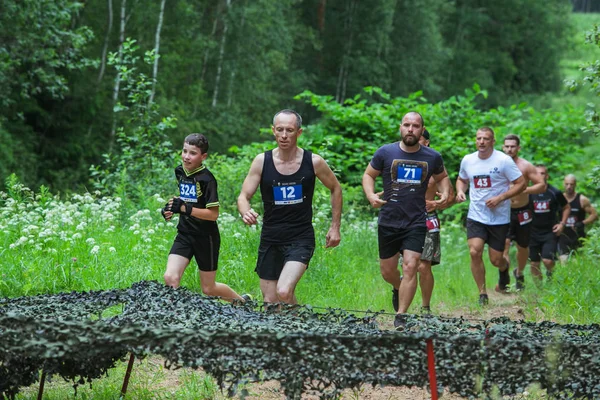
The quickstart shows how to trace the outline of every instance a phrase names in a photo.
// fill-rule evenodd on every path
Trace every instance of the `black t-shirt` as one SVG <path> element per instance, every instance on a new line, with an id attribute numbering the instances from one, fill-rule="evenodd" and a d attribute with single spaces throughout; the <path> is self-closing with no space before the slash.
<path id="1" fill-rule="evenodd" d="M 298 171 L 290 175 L 284 175 L 278 172 L 274 164 L 272 150 L 265 152 L 263 168 L 261 179 L 260 188 L 264 209 L 263 225 L 261 235 L 261 242 L 267 244 L 283 245 L 301 242 L 305 243 L 314 244 L 315 240 L 312 222 L 312 204 L 316 177 L 312 161 L 312 152 L 304 150 L 302 161 Z"/>
<path id="2" fill-rule="evenodd" d="M 560 220 L 559 214 L 568 203 L 562 192 L 551 185 L 547 185 L 547 188 L 546 192 L 529 196 L 530 207 L 533 209 L 533 216 L 532 227 L 540 231 L 551 231 L 554 225 L 558 223 Z"/>
<path id="3" fill-rule="evenodd" d="M 426 226 L 426 215 L 425 197 L 430 177 L 444 172 L 444 164 L 441 155 L 433 149 L 423 146 L 416 152 L 410 153 L 403 151 L 400 147 L 400 142 L 396 142 L 381 147 L 377 150 L 370 163 L 373 168 L 380 171 L 383 179 L 384 199 L 388 202 L 382 206 L 379 215 L 379 225 L 401 229 Z"/>
<path id="4" fill-rule="evenodd" d="M 179 197 L 187 203 L 191 203 L 194 208 L 199 208 L 204 209 L 219 206 L 217 186 L 217 181 L 211 172 L 203 165 L 193 171 L 187 171 L 181 166 L 175 167 L 175 174 L 179 187 Z M 219 231 L 216 221 L 203 220 L 180 213 L 179 222 L 177 228 L 180 232 L 199 235 L 208 235 Z"/>

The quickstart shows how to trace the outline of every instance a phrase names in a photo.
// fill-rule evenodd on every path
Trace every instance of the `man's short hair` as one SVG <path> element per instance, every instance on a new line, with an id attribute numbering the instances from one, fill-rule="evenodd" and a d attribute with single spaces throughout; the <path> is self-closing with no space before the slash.
<path id="1" fill-rule="evenodd" d="M 274 115 L 272 124 L 275 125 L 275 120 L 278 115 L 283 114 L 290 114 L 295 115 L 296 119 L 296 129 L 300 129 L 302 126 L 302 118 L 299 113 L 292 109 L 283 109 L 278 112 Z"/>
<path id="2" fill-rule="evenodd" d="M 422 135 L 426 140 L 430 140 L 430 134 L 427 129 L 425 129 L 422 134 Z"/>
<path id="3" fill-rule="evenodd" d="M 494 138 L 495 136 L 495 134 L 491 127 L 484 126 L 484 127 L 479 128 L 478 131 L 487 132 L 491 133 Z"/>
<path id="4" fill-rule="evenodd" d="M 520 146 L 520 139 L 518 135 L 514 134 L 509 134 L 504 137 L 504 141 L 508 140 L 512 140 L 516 141 L 518 146 Z"/>
<path id="5" fill-rule="evenodd" d="M 537 168 L 545 168 L 546 170 L 548 169 L 546 165 L 543 163 L 536 163 L 534 166 Z"/>
<path id="6" fill-rule="evenodd" d="M 184 143 L 198 147 L 201 151 L 203 153 L 207 153 L 209 148 L 209 143 L 207 138 L 202 134 L 197 133 L 193 133 L 185 137 Z"/>

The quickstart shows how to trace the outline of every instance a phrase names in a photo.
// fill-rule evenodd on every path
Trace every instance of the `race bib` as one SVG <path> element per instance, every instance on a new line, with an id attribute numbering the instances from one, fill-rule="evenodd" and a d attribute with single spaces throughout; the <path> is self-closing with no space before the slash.
<path id="1" fill-rule="evenodd" d="M 426 223 L 428 231 L 429 232 L 439 232 L 440 230 L 440 223 L 439 218 L 435 215 L 429 215 L 431 216 L 427 216 Z"/>
<path id="2" fill-rule="evenodd" d="M 566 225 L 568 227 L 574 227 L 577 221 L 577 217 L 575 216 L 570 216 L 567 218 Z"/>
<path id="3" fill-rule="evenodd" d="M 396 182 L 403 184 L 421 184 L 422 180 L 423 170 L 421 167 L 411 164 L 399 164 L 397 167 L 397 175 Z"/>
<path id="4" fill-rule="evenodd" d="M 537 213 L 546 213 L 550 212 L 550 200 L 534 200 L 534 212 Z"/>
<path id="5" fill-rule="evenodd" d="M 196 184 L 194 183 L 180 183 L 179 186 L 180 196 L 179 196 L 182 200 L 186 202 L 197 203 L 198 199 L 197 200 L 197 195 Z"/>
<path id="6" fill-rule="evenodd" d="M 474 181 L 473 181 L 475 190 L 476 189 L 487 189 L 491 188 L 491 179 L 490 175 L 477 175 L 479 176 L 474 176 Z"/>
<path id="7" fill-rule="evenodd" d="M 530 210 L 523 210 L 519 212 L 518 211 L 517 217 L 518 215 L 518 220 L 520 225 L 524 225 L 530 223 L 532 220 L 532 214 Z"/>
<path id="8" fill-rule="evenodd" d="M 288 205 L 302 203 L 303 201 L 302 185 L 278 186 L 273 186 L 274 205 Z"/>

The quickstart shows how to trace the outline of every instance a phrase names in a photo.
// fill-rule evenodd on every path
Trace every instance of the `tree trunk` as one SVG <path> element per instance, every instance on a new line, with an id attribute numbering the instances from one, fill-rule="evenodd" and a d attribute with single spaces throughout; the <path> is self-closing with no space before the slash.
<path id="1" fill-rule="evenodd" d="M 159 57 L 160 40 L 160 36 L 163 23 L 164 11 L 166 0 L 161 0 L 161 5 L 158 23 L 155 36 L 155 56 L 153 70 L 153 80 L 152 89 L 149 101 L 149 104 L 152 104 L 155 96 L 157 78 Z"/>
<path id="2" fill-rule="evenodd" d="M 203 83 L 206 72 L 208 63 L 208 61 L 210 52 L 210 48 L 208 45 L 204 53 L 202 69 L 200 80 Z M 210 41 L 215 36 L 218 24 L 219 12 L 219 8 L 217 5 L 217 8 L 210 37 Z"/>
<path id="3" fill-rule="evenodd" d="M 107 0 L 108 6 L 108 25 L 104 40 L 101 59 L 101 64 L 99 74 L 97 80 L 97 87 L 101 83 L 105 71 L 106 63 L 106 58 L 110 36 L 112 31 L 113 21 L 113 15 L 112 0 Z"/>
<path id="4" fill-rule="evenodd" d="M 213 93 L 212 106 L 213 108 L 216 107 L 218 100 L 219 88 L 225 49 L 226 38 L 228 29 L 227 16 L 231 6 L 231 0 L 226 0 L 227 8 L 228 12 L 224 15 L 223 22 L 224 26 L 220 45 L 219 57 L 216 76 L 215 79 L 215 88 Z"/>
<path id="5" fill-rule="evenodd" d="M 119 61 L 122 61 L 123 45 L 125 38 L 126 14 L 126 0 L 122 0 L 121 6 L 120 21 L 119 52 L 118 50 Z M 115 78 L 115 82 L 113 90 L 113 96 L 112 100 L 113 106 L 113 110 L 117 103 L 118 99 L 119 92 L 120 86 L 120 74 L 118 71 Z M 111 147 L 114 142 L 114 138 L 116 131 L 116 123 L 117 125 L 116 113 L 113 112 L 113 118 L 111 132 Z"/>
<path id="6" fill-rule="evenodd" d="M 236 48 L 234 62 L 232 68 L 228 85 L 228 92 L 227 107 L 230 108 L 232 104 L 233 100 L 233 91 L 235 79 L 237 71 L 238 60 L 240 51 L 240 44 L 241 40 L 239 38 L 236 43 Z M 245 22 L 246 12 L 246 8 L 247 2 L 242 6 L 243 8 L 242 19 L 241 19 L 239 31 L 241 33 L 237 36 L 240 38 L 244 37 L 243 33 Z"/>
<path id="7" fill-rule="evenodd" d="M 347 7 L 347 17 L 344 24 L 344 30 L 348 35 L 348 39 L 346 43 L 345 50 L 341 61 L 336 88 L 336 101 L 342 104 L 345 98 L 347 82 L 349 74 L 349 68 L 352 50 L 353 34 L 353 15 L 356 9 L 356 1 L 352 0 Z"/>

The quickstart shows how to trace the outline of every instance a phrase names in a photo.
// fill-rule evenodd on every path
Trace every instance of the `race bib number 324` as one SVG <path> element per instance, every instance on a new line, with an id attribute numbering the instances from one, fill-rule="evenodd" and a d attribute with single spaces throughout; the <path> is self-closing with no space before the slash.
<path id="1" fill-rule="evenodd" d="M 181 182 L 179 186 L 180 192 L 180 198 L 186 202 L 197 203 L 198 199 L 197 200 L 197 195 L 196 184 L 194 183 L 185 183 Z"/>
<path id="2" fill-rule="evenodd" d="M 273 186 L 274 204 L 277 205 L 288 205 L 302 203 L 303 201 L 302 185 L 292 185 L 288 186 Z"/>

